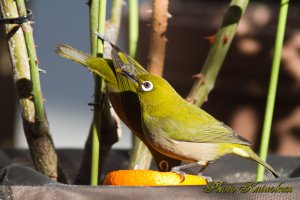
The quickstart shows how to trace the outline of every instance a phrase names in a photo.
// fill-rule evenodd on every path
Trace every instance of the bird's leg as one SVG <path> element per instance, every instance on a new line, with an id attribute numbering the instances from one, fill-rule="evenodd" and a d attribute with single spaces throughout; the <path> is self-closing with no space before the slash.
<path id="1" fill-rule="evenodd" d="M 204 162 L 200 161 L 198 163 L 200 164 L 197 164 L 201 166 L 201 167 L 199 171 L 199 174 L 201 174 L 211 162 L 211 161 Z"/>
<path id="2" fill-rule="evenodd" d="M 196 163 L 185 164 L 185 165 L 176 166 L 171 169 L 171 171 L 179 175 L 180 175 L 182 180 L 181 181 L 182 183 L 185 179 L 185 172 L 182 171 L 182 170 L 197 166 L 199 165 L 198 162 L 194 162 Z"/>
<path id="3" fill-rule="evenodd" d="M 193 163 L 177 166 L 172 168 L 172 172 L 174 170 L 180 171 L 184 169 L 186 169 L 200 165 L 196 162 L 194 163 Z"/>
<path id="4" fill-rule="evenodd" d="M 207 182 L 212 182 L 212 178 L 208 176 L 203 176 L 203 175 L 202 173 L 211 162 L 209 161 L 198 161 L 197 164 L 201 166 L 201 167 L 199 171 L 198 176 L 202 177 L 202 178 L 206 179 Z"/>
<path id="5" fill-rule="evenodd" d="M 176 174 L 180 175 L 181 179 L 180 183 L 181 181 L 182 183 L 185 179 L 186 173 L 182 171 L 175 169 L 173 169 L 177 167 L 173 167 L 171 171 L 172 172 L 176 173 Z"/>
<path id="6" fill-rule="evenodd" d="M 199 176 L 205 179 L 206 179 L 207 182 L 212 182 L 212 178 L 208 176 L 203 176 L 201 172 L 211 163 L 208 161 L 199 161 L 197 162 L 188 164 L 177 166 L 172 168 L 171 171 L 175 173 L 180 175 L 182 180 L 181 181 L 182 183 L 185 179 L 185 172 L 181 171 L 192 167 L 199 166 L 199 165 L 201 166 L 200 173 L 197 175 Z"/>

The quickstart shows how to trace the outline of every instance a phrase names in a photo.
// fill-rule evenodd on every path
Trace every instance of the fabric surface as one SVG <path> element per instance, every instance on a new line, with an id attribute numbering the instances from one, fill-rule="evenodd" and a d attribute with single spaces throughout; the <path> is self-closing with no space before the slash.
<path id="1" fill-rule="evenodd" d="M 257 164 L 254 162 L 234 156 L 227 156 L 211 164 L 204 173 L 207 176 L 212 176 L 214 182 L 207 186 L 178 186 L 156 187 L 132 187 L 110 186 L 99 186 L 95 187 L 87 186 L 66 185 L 55 182 L 32 169 L 32 163 L 29 155 L 26 150 L 6 150 L 0 151 L 0 200 L 11 199 L 21 200 L 46 199 L 55 199 L 59 200 L 68 199 L 273 199 L 299 199 L 300 193 L 300 180 L 299 176 L 300 170 L 300 165 L 299 158 L 271 156 L 269 158 L 269 162 L 284 178 L 273 180 L 272 176 L 266 172 L 266 181 L 259 183 L 246 183 L 249 181 L 254 181 Z M 81 150 L 58 150 L 58 154 L 61 160 L 66 173 L 70 176 L 75 176 L 80 164 L 79 160 L 82 154 Z M 118 169 L 125 169 L 127 165 L 128 155 L 128 151 L 112 151 L 106 166 L 105 173 Z M 257 184 L 251 186 L 248 184 Z M 195 173 L 196 169 L 191 172 Z"/>

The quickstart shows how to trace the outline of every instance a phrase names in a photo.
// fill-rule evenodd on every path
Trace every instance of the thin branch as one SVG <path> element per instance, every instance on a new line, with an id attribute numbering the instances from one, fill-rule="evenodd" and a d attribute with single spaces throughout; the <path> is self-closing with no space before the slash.
<path id="1" fill-rule="evenodd" d="M 104 82 L 99 76 L 95 75 L 94 76 L 95 81 L 94 98 L 94 103 L 93 120 L 91 129 L 92 131 L 92 152 L 91 181 L 91 185 L 98 185 L 98 180 L 99 164 L 100 144 L 100 140 L 101 114 L 101 110 L 100 106 L 101 102 L 101 92 L 104 88 L 105 87 Z M 98 24 L 92 24 L 97 26 L 98 27 L 94 29 L 96 29 L 98 33 L 100 33 L 104 34 L 105 28 L 106 5 L 106 0 L 99 0 L 98 3 L 98 15 L 90 15 L 94 17 L 98 16 Z M 96 55 L 103 53 L 103 46 L 102 41 L 98 40 L 96 40 L 97 46 L 96 44 L 97 48 Z M 91 9 L 91 10 L 97 12 L 97 11 L 92 8 Z M 93 0 L 92 1 L 92 7 L 94 4 Z M 89 34 L 94 34 L 94 32 L 93 32 Z M 96 52 L 92 52 L 93 55 Z"/>
<path id="2" fill-rule="evenodd" d="M 266 161 L 268 151 L 270 136 L 272 121 L 274 110 L 275 101 L 278 82 L 278 78 L 279 74 L 280 66 L 281 55 L 284 38 L 286 23 L 288 12 L 289 0 L 281 0 L 279 16 L 277 31 L 275 45 L 273 60 L 272 67 L 271 76 L 269 86 L 267 102 L 266 108 L 263 128 L 262 139 L 260 149 L 260 158 L 265 161 Z M 265 168 L 258 164 L 257 175 L 256 181 L 263 181 L 264 174 Z"/>
<path id="3" fill-rule="evenodd" d="M 123 0 L 114 0 L 112 3 L 112 5 L 110 15 L 110 21 L 109 19 L 106 23 L 106 27 L 105 34 L 108 39 L 115 44 L 117 43 L 117 41 L 119 33 L 120 26 L 122 14 Z M 110 57 L 111 51 L 111 46 L 109 45 L 105 45 L 104 48 L 104 52 L 103 57 L 106 58 L 112 58 Z"/>
<path id="4" fill-rule="evenodd" d="M 224 17 L 223 22 L 217 33 L 216 33 L 214 41 L 210 49 L 201 72 L 197 75 L 197 79 L 192 88 L 187 98 L 187 100 L 199 106 L 201 106 L 206 100 L 207 102 L 208 95 L 213 88 L 218 74 L 220 70 L 229 48 L 235 35 L 238 23 L 246 8 L 248 4 L 248 0 L 232 0 L 229 8 Z"/>
<path id="5" fill-rule="evenodd" d="M 98 18 L 99 4 L 99 0 L 89 0 L 89 4 L 88 2 L 89 8 L 89 14 L 90 32 L 90 41 L 91 55 L 96 56 L 97 56 L 97 36 L 93 33 L 97 32 L 98 23 L 99 19 Z"/>
<path id="6" fill-rule="evenodd" d="M 93 119 L 90 130 L 89 139 L 86 141 L 91 141 L 91 147 L 92 147 L 90 152 L 92 157 L 91 157 L 90 184 L 93 185 L 98 185 L 98 179 L 99 157 L 99 152 L 100 146 L 98 134 L 100 130 L 100 114 L 99 107 L 95 105 L 93 113 Z M 89 10 L 90 18 L 90 33 L 91 49 L 91 53 L 93 56 L 97 56 L 98 44 L 96 35 L 93 33 L 97 32 L 97 29 L 99 21 L 98 15 L 99 12 L 100 0 L 90 0 L 90 12 Z M 101 84 L 101 80 L 99 80 L 95 74 L 94 76 L 94 80 L 95 86 L 94 84 L 95 89 L 94 100 L 95 104 L 100 101 L 100 94 L 99 94 L 101 86 L 100 87 L 99 81 Z"/>
<path id="7" fill-rule="evenodd" d="M 150 47 L 148 59 L 148 70 L 150 73 L 162 76 L 165 56 L 166 42 L 167 42 L 166 33 L 167 29 L 168 11 L 168 7 L 169 1 L 167 0 L 153 0 L 152 3 L 152 17 L 151 32 Z"/>
<path id="8" fill-rule="evenodd" d="M 129 0 L 129 55 L 134 58 L 136 57 L 137 45 L 138 45 L 139 29 L 139 11 L 138 6 L 139 8 L 138 0 Z"/>
<path id="9" fill-rule="evenodd" d="M 114 0 L 112 3 L 111 11 L 110 14 L 110 18 L 106 23 L 105 37 L 108 38 L 109 41 L 115 44 L 117 43 L 117 41 L 119 33 L 120 26 L 122 14 L 123 0 Z M 106 43 L 104 43 L 104 49 L 103 58 L 107 59 L 111 59 L 111 52 L 112 48 L 110 44 Z"/>

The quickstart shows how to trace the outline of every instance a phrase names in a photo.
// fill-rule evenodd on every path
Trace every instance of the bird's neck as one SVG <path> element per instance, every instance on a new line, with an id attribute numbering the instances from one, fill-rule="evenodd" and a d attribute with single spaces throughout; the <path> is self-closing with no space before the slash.
<path id="1" fill-rule="evenodd" d="M 145 103 L 141 105 L 143 110 L 143 113 L 147 113 L 147 114 L 155 117 L 156 116 L 160 116 L 160 117 L 174 114 L 181 110 L 180 106 L 182 105 L 182 101 L 186 101 L 177 93 L 173 93 L 171 94 L 166 93 L 161 93 L 159 97 L 153 100 L 149 100 L 145 102 Z"/>

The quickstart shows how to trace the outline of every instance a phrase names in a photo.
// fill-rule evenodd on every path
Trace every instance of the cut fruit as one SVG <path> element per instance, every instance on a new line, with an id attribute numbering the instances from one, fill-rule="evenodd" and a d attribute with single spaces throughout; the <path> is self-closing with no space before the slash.
<path id="1" fill-rule="evenodd" d="M 181 176 L 175 173 L 171 172 L 161 172 L 149 170 L 120 170 L 118 171 L 114 171 L 107 174 L 105 180 L 103 184 L 105 185 L 109 185 L 132 186 L 156 186 L 179 185 L 206 185 L 207 183 L 205 179 L 199 176 L 186 174 L 185 179 L 182 183 L 181 180 Z"/>

